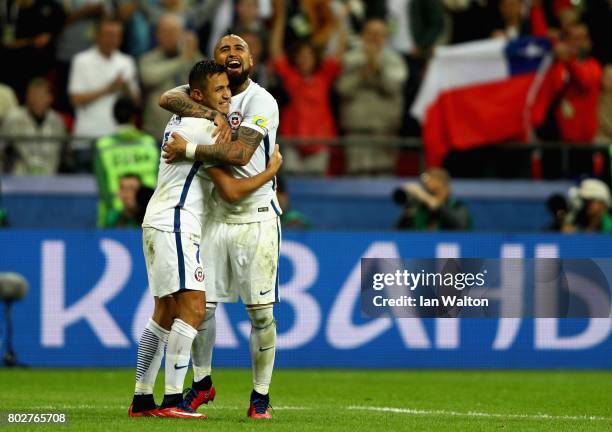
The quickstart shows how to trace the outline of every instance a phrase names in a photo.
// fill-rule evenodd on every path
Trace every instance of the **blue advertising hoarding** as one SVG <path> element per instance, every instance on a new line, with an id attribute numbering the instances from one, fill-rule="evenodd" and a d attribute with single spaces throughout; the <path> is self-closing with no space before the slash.
<path id="1" fill-rule="evenodd" d="M 612 368 L 612 320 L 608 318 L 586 319 L 528 319 L 512 318 L 490 319 L 434 319 L 364 318 L 360 312 L 360 258 L 365 257 L 390 258 L 478 257 L 495 258 L 609 258 L 612 253 L 612 236 L 561 235 L 451 234 L 289 232 L 284 235 L 280 266 L 281 303 L 275 310 L 278 326 L 278 367 L 337 367 L 397 368 L 406 367 L 480 368 Z M 28 297 L 14 306 L 15 349 L 21 361 L 31 366 L 131 366 L 135 364 L 137 341 L 151 313 L 152 301 L 148 289 L 139 231 L 53 231 L 8 230 L 0 232 L 0 272 L 10 271 L 22 274 L 31 285 Z M 249 366 L 248 337 L 250 326 L 242 305 L 225 305 L 217 311 L 218 333 L 214 366 L 243 367 Z M 513 280 L 504 283 L 520 283 L 520 277 L 512 274 Z"/>

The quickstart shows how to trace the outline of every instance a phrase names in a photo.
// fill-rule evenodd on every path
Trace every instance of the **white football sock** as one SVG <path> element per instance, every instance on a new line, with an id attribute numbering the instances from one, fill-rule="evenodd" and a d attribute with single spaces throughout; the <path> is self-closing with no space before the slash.
<path id="1" fill-rule="evenodd" d="M 150 318 L 141 336 L 138 347 L 137 362 L 136 381 L 134 395 L 144 395 L 153 394 L 154 385 L 164 354 L 165 347 L 168 340 L 169 332 L 157 324 L 153 319 Z"/>
<path id="2" fill-rule="evenodd" d="M 192 381 L 198 382 L 207 376 L 211 375 L 212 359 L 212 354 L 216 337 L 216 324 L 215 313 L 216 307 L 207 307 L 204 320 L 198 329 L 198 333 L 193 342 L 192 349 L 192 363 L 194 376 Z"/>
<path id="3" fill-rule="evenodd" d="M 252 325 L 249 343 L 252 361 L 253 385 L 255 391 L 263 395 L 268 394 L 274 365 L 276 337 L 276 324 L 273 315 L 273 310 L 271 306 L 263 309 L 247 309 Z"/>
<path id="4" fill-rule="evenodd" d="M 165 395 L 176 394 L 180 394 L 183 390 L 184 380 L 188 369 L 191 347 L 194 339 L 197 334 L 197 330 L 180 319 L 175 319 L 169 335 L 166 354 L 165 373 Z"/>

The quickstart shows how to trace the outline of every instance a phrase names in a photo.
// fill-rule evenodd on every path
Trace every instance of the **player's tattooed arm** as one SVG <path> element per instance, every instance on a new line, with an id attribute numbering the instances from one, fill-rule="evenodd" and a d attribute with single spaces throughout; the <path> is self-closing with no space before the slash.
<path id="1" fill-rule="evenodd" d="M 263 135 L 251 128 L 241 126 L 231 141 L 225 142 L 219 142 L 213 145 L 196 145 L 194 160 L 217 165 L 231 165 L 244 166 L 249 162 L 253 154 L 263 139 Z M 163 158 L 169 163 L 184 160 L 187 150 L 187 141 L 177 133 L 173 133 L 171 138 L 164 146 L 164 151 Z"/>
<path id="2" fill-rule="evenodd" d="M 238 165 L 242 166 L 247 165 L 263 138 L 263 135 L 257 131 L 249 127 L 241 126 L 236 134 L 230 142 L 223 143 L 223 142 L 212 145 L 198 145 L 195 154 L 195 159 L 199 161 L 203 161 L 221 164 Z"/>
<path id="3" fill-rule="evenodd" d="M 216 111 L 199 104 L 192 100 L 189 95 L 189 85 L 183 85 L 167 91 L 160 96 L 159 105 L 164 109 L 182 117 L 193 117 L 202 118 L 213 121 L 219 113 Z"/>
<path id="4" fill-rule="evenodd" d="M 229 141 L 231 136 L 231 130 L 224 115 L 222 113 L 199 104 L 192 100 L 189 95 L 189 85 L 183 85 L 167 91 L 160 97 L 159 104 L 164 109 L 182 117 L 190 117 L 203 118 L 208 120 L 214 122 L 217 128 L 213 136 L 217 138 L 217 142 L 224 141 Z"/>

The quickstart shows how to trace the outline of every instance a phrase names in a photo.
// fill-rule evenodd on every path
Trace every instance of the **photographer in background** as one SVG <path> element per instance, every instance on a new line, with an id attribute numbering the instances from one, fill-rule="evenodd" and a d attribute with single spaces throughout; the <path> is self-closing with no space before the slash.
<path id="1" fill-rule="evenodd" d="M 594 179 L 586 179 L 581 182 L 579 187 L 574 187 L 569 190 L 568 195 L 568 203 L 569 211 L 562 227 L 562 232 L 567 233 L 581 232 L 604 233 L 612 233 L 612 216 L 609 211 L 611 202 L 610 191 L 607 185 L 600 180 Z"/>
<path id="2" fill-rule="evenodd" d="M 404 209 L 396 225 L 397 229 L 434 231 L 441 230 L 467 230 L 471 228 L 471 219 L 468 208 L 460 201 L 450 196 L 450 179 L 447 171 L 440 168 L 431 168 L 420 176 L 421 184 L 415 183 L 407 183 L 393 193 L 393 198 L 396 203 L 403 205 Z"/>
<path id="3" fill-rule="evenodd" d="M 548 198 L 546 203 L 548 211 L 552 217 L 549 223 L 544 229 L 548 231 L 558 232 L 562 231 L 569 213 L 569 207 L 565 196 L 556 192 Z"/>

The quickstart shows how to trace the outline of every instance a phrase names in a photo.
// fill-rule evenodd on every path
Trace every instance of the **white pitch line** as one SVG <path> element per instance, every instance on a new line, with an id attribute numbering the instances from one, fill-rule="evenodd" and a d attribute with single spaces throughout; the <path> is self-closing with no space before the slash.
<path id="1" fill-rule="evenodd" d="M 473 411 L 463 412 L 440 410 L 430 410 L 403 408 L 365 406 L 349 406 L 345 409 L 352 410 L 360 410 L 406 414 L 430 416 L 440 416 L 472 417 L 493 418 L 520 419 L 549 420 L 596 421 L 612 421 L 612 418 L 597 416 L 560 416 L 545 414 L 512 414 L 477 412 Z"/>

